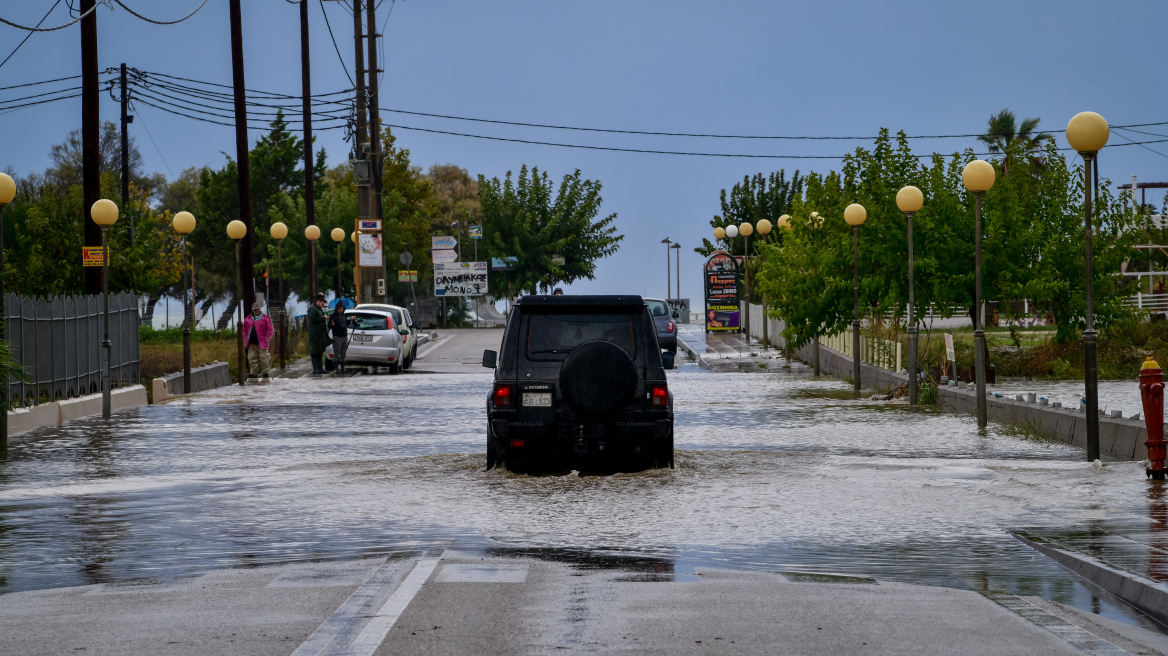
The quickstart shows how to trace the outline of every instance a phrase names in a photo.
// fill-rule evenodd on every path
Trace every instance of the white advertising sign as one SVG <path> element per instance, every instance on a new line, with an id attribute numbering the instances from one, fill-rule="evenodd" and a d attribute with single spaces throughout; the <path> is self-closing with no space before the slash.
<path id="1" fill-rule="evenodd" d="M 437 263 L 455 263 L 458 259 L 458 255 L 456 251 L 452 250 L 432 250 L 432 262 Z"/>
<path id="2" fill-rule="evenodd" d="M 458 243 L 457 239 L 453 236 L 432 236 L 432 250 L 455 249 Z"/>
<path id="3" fill-rule="evenodd" d="M 382 235 L 379 233 L 359 233 L 359 266 L 366 267 L 377 267 L 382 266 L 383 262 L 382 243 Z"/>
<path id="4" fill-rule="evenodd" d="M 436 263 L 434 265 L 435 296 L 478 296 L 487 294 L 487 282 L 488 262 Z"/>

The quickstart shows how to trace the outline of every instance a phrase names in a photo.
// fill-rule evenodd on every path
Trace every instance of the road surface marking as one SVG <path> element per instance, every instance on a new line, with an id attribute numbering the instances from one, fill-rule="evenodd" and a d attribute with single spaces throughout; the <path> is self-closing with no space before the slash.
<path id="1" fill-rule="evenodd" d="M 373 609 L 367 608 L 381 602 L 392 590 L 399 579 L 399 573 L 404 563 L 398 559 L 381 565 L 371 577 L 363 584 L 311 635 L 293 652 L 293 656 L 319 656 L 325 653 L 342 635 L 355 633 L 358 627 Z"/>
<path id="2" fill-rule="evenodd" d="M 354 656 L 371 656 L 380 645 L 410 602 L 428 579 L 440 560 L 441 556 L 437 558 L 425 558 L 419 561 L 412 571 L 393 594 L 376 613 L 353 642 L 348 653 Z"/>
<path id="3" fill-rule="evenodd" d="M 494 564 L 453 564 L 444 566 L 436 578 L 436 582 L 445 583 L 524 583 L 528 572 L 528 565 Z"/>

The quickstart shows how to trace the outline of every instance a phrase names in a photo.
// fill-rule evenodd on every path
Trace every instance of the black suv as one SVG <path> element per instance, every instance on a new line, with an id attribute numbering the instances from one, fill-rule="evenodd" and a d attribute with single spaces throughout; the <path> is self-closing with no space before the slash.
<path id="1" fill-rule="evenodd" d="M 501 354 L 485 350 L 482 365 L 495 369 L 495 383 L 487 402 L 487 469 L 501 465 L 516 472 L 579 463 L 638 468 L 673 466 L 673 396 L 668 389 L 665 370 L 673 368 L 673 354 L 660 350 L 652 314 L 641 296 L 555 296 L 536 295 L 523 297 L 514 305 L 504 333 Z"/>

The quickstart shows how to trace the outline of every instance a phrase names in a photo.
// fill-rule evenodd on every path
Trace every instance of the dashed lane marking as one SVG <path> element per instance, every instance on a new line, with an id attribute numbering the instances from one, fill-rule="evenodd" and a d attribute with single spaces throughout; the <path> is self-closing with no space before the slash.
<path id="1" fill-rule="evenodd" d="M 348 652 L 353 656 L 372 656 L 405 609 L 433 572 L 442 557 L 421 559 L 405 580 L 372 618 L 353 642 Z"/>

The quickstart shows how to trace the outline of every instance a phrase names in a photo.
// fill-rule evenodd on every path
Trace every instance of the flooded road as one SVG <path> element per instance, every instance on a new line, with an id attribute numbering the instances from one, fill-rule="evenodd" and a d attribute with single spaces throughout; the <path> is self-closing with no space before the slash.
<path id="1" fill-rule="evenodd" d="M 114 423 L 86 420 L 14 439 L 7 462 L 0 463 L 0 593 L 95 583 L 173 580 L 217 569 L 371 557 L 445 546 L 494 554 L 524 554 L 603 567 L 607 562 L 683 580 L 698 566 L 776 572 L 825 572 L 912 583 L 1035 595 L 1131 621 L 1131 612 L 1100 599 L 1065 571 L 1011 537 L 1009 530 L 1053 531 L 1082 526 L 1150 526 L 1149 501 L 1139 462 L 1090 467 L 1077 449 L 1000 431 L 979 434 L 971 417 L 931 410 L 912 413 L 903 404 L 852 400 L 850 387 L 794 364 L 791 369 L 759 374 L 713 374 L 688 364 L 669 374 L 676 401 L 678 469 L 606 476 L 575 472 L 533 477 L 485 470 L 484 406 L 492 376 L 481 367 L 464 373 L 417 373 L 334 379 L 278 379 L 263 387 L 231 387 L 119 415 Z"/>

